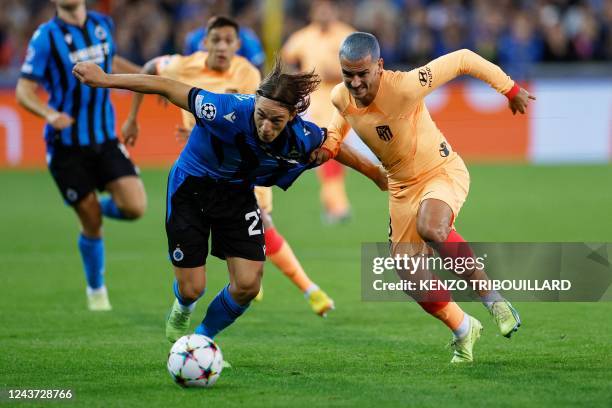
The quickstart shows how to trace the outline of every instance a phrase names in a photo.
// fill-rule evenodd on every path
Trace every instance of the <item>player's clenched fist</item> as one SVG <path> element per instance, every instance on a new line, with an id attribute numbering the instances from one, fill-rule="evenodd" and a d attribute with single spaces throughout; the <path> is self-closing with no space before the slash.
<path id="1" fill-rule="evenodd" d="M 108 75 L 103 71 L 101 67 L 96 64 L 89 62 L 80 62 L 75 65 L 73 69 L 73 75 L 80 81 L 86 85 L 94 87 L 105 87 L 106 85 Z"/>
<path id="2" fill-rule="evenodd" d="M 519 113 L 524 114 L 528 105 L 529 100 L 536 100 L 535 96 L 529 94 L 524 88 L 520 88 L 519 92 L 515 96 L 509 100 L 509 107 L 514 115 L 517 112 L 521 112 Z"/>
<path id="3" fill-rule="evenodd" d="M 56 130 L 61 130 L 66 128 L 70 126 L 74 123 L 74 119 L 67 114 L 63 112 L 52 111 L 45 116 L 46 121 Z"/>
<path id="4" fill-rule="evenodd" d="M 133 147 L 135 144 L 138 137 L 139 131 L 139 127 L 138 123 L 134 120 L 128 118 L 124 123 L 121 128 L 123 139 L 124 144 L 128 146 Z"/>
<path id="5" fill-rule="evenodd" d="M 322 164 L 326 162 L 332 158 L 332 154 L 331 151 L 326 148 L 320 148 L 313 150 L 310 156 L 310 162 L 314 162 L 318 165 Z"/>

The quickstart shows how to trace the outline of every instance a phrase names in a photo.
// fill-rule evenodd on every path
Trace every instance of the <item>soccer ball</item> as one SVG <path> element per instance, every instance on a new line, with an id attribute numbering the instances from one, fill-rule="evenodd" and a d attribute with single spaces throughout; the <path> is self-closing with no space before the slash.
<path id="1" fill-rule="evenodd" d="M 223 360 L 221 350 L 213 340 L 205 336 L 196 334 L 190 334 L 182 337 L 175 342 L 171 349 L 168 357 L 167 366 L 169 372 L 171 376 L 177 384 L 183 387 L 211 387 L 218 379 L 222 370 Z"/>

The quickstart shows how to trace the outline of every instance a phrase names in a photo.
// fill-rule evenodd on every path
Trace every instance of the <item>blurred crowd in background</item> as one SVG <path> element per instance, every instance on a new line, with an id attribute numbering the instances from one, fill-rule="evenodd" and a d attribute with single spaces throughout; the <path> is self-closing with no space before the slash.
<path id="1" fill-rule="evenodd" d="M 514 78 L 529 79 L 532 67 L 539 62 L 559 62 L 612 61 L 612 0 L 342 0 L 332 1 L 337 6 L 340 19 L 359 30 L 372 32 L 379 38 L 386 67 L 413 67 L 441 55 L 457 49 L 468 48 L 499 64 Z M 87 2 L 89 7 L 110 14 L 114 19 L 116 26 L 116 40 L 119 54 L 141 64 L 158 55 L 183 52 L 185 35 L 190 31 L 203 25 L 212 13 L 221 13 L 233 16 L 243 25 L 248 26 L 260 34 L 265 23 L 265 0 L 99 0 Z M 29 39 L 37 26 L 54 15 L 54 5 L 48 0 L 0 0 L 0 71 L 5 73 L 16 72 L 23 60 Z M 277 2 L 284 4 L 283 39 L 309 22 L 310 0 L 286 0 Z"/>

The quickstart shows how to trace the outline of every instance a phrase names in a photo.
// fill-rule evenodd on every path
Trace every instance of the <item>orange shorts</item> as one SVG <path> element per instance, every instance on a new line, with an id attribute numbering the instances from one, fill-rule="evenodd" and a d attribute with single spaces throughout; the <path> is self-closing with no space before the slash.
<path id="1" fill-rule="evenodd" d="M 453 220 L 457 217 L 468 193 L 470 180 L 468 170 L 460 157 L 456 156 L 455 158 L 430 174 L 425 176 L 416 183 L 402 186 L 400 182 L 389 188 L 389 199 L 390 227 L 389 236 L 392 243 L 424 243 L 417 231 L 417 212 L 422 201 L 428 199 L 438 199 L 448 204 L 452 210 L 454 216 Z"/>
<path id="2" fill-rule="evenodd" d="M 260 209 L 266 211 L 267 213 L 271 213 L 273 208 L 273 204 L 272 187 L 255 186 L 254 191 L 258 205 Z"/>

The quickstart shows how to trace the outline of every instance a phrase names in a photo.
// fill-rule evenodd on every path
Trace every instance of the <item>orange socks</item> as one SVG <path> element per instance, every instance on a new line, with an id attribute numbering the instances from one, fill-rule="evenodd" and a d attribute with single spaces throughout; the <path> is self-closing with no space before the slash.
<path id="1" fill-rule="evenodd" d="M 267 228 L 264 233 L 266 244 L 266 255 L 270 261 L 288 277 L 302 292 L 306 292 L 308 288 L 313 286 L 313 283 L 306 274 L 291 248 L 281 235 L 277 232 L 275 228 Z"/>

